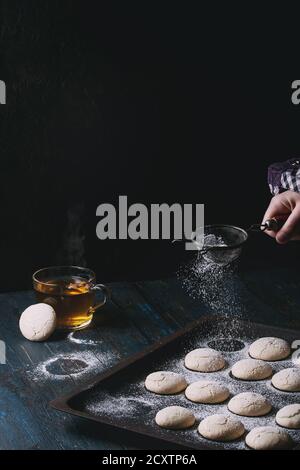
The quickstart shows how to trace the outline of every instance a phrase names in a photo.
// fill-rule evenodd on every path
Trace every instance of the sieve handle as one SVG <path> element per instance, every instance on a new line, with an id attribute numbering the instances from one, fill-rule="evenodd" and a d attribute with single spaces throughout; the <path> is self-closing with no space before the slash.
<path id="1" fill-rule="evenodd" d="M 264 230 L 277 232 L 278 231 L 279 231 L 286 221 L 287 219 L 282 217 L 280 218 L 274 218 L 266 220 L 263 225 L 264 227 L 263 231 Z"/>
<path id="2" fill-rule="evenodd" d="M 267 219 L 264 223 L 251 225 L 246 231 L 248 232 L 251 231 L 259 231 L 257 232 L 264 231 L 272 231 L 277 232 L 284 224 L 287 219 L 287 217 L 283 216 L 281 217 L 274 218 L 270 219 Z"/>

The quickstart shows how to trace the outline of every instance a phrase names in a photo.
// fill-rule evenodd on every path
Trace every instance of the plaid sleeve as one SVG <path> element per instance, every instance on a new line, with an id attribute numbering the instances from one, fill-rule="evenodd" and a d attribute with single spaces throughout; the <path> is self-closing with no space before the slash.
<path id="1" fill-rule="evenodd" d="M 271 164 L 268 168 L 268 182 L 271 193 L 275 195 L 286 190 L 292 190 L 300 193 L 300 159 L 294 158 L 283 162 L 278 162 Z"/>

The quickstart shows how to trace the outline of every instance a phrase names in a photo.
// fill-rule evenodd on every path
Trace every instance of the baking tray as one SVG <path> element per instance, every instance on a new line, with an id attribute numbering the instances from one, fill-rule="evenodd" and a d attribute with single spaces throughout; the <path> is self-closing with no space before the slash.
<path id="1" fill-rule="evenodd" d="M 213 442 L 203 438 L 196 432 L 199 421 L 209 414 L 220 413 L 231 414 L 227 409 L 227 404 L 232 395 L 247 391 L 255 391 L 269 397 L 273 405 L 273 409 L 266 417 L 254 418 L 238 417 L 244 424 L 247 432 L 254 427 L 264 425 L 275 424 L 275 415 L 278 409 L 290 403 L 300 402 L 300 393 L 281 392 L 272 387 L 270 380 L 256 381 L 243 381 L 232 378 L 230 371 L 233 363 L 248 356 L 248 347 L 253 340 L 265 336 L 275 336 L 283 338 L 291 343 L 300 337 L 300 332 L 281 328 L 216 316 L 209 316 L 193 322 L 186 327 L 125 360 L 108 370 L 94 377 L 92 381 L 68 394 L 54 400 L 49 404 L 55 409 L 97 422 L 103 426 L 124 431 L 145 437 L 145 448 L 149 448 L 149 439 L 158 440 L 168 448 L 167 444 L 192 449 L 246 449 L 244 438 L 228 443 Z M 183 374 L 189 383 L 204 378 L 208 378 L 226 383 L 231 392 L 231 396 L 225 403 L 216 405 L 203 405 L 190 402 L 185 397 L 184 393 L 170 396 L 160 396 L 147 391 L 143 385 L 147 374 L 158 370 L 169 370 Z M 228 365 L 220 372 L 204 374 L 187 370 L 184 366 L 184 356 L 193 349 L 207 346 L 213 347 L 222 351 Z M 193 428 L 179 431 L 162 429 L 155 424 L 154 418 L 159 409 L 176 404 L 188 407 L 194 411 L 197 421 Z M 290 357 L 286 360 L 271 362 L 274 372 L 294 365 Z M 295 449 L 300 449 L 300 431 L 288 431 L 293 439 Z M 237 349 L 234 352 L 225 349 Z"/>

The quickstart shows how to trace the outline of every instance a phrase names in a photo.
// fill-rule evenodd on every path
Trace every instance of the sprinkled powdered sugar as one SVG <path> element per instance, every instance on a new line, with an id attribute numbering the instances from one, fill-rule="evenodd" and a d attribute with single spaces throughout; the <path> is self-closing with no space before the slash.
<path id="1" fill-rule="evenodd" d="M 95 346 L 99 345 L 101 342 L 101 340 L 94 340 L 81 338 L 75 337 L 75 333 L 77 332 L 70 332 L 68 336 L 69 341 L 70 341 L 73 343 L 82 345 Z"/>
<path id="2" fill-rule="evenodd" d="M 171 436 L 178 431 L 162 429 L 155 424 L 154 419 L 157 412 L 166 406 L 177 405 L 186 407 L 194 412 L 196 419 L 196 424 L 190 429 L 180 432 L 182 444 L 196 446 L 200 444 L 212 442 L 205 439 L 198 434 L 197 429 L 199 422 L 207 416 L 214 414 L 232 415 L 227 408 L 227 403 L 232 396 L 242 392 L 251 391 L 262 394 L 272 403 L 273 409 L 267 416 L 259 417 L 236 417 L 245 425 L 246 433 L 255 427 L 269 425 L 276 426 L 275 419 L 276 412 L 285 405 L 300 401 L 300 393 L 287 393 L 278 391 L 272 387 L 270 379 L 259 381 L 243 381 L 231 377 L 230 372 L 232 365 L 239 360 L 248 358 L 248 351 L 252 338 L 241 338 L 245 346 L 241 351 L 223 353 L 227 363 L 226 367 L 221 371 L 213 373 L 202 373 L 190 371 L 184 367 L 184 355 L 193 348 L 201 346 L 205 347 L 215 338 L 209 337 L 197 344 L 190 344 L 189 349 L 170 359 L 163 359 L 158 363 L 153 364 L 153 368 L 137 378 L 128 377 L 128 383 L 119 383 L 108 389 L 96 387 L 92 394 L 87 397 L 83 405 L 84 410 L 91 415 L 100 416 L 115 421 L 117 416 L 119 424 L 133 427 L 137 424 L 146 431 L 162 437 Z M 184 392 L 176 395 L 162 396 L 147 391 L 143 385 L 147 374 L 156 370 L 168 370 L 182 374 L 189 384 L 201 379 L 216 380 L 228 387 L 231 393 L 229 399 L 224 403 L 210 405 L 190 402 L 185 396 Z M 243 435 L 241 439 L 227 443 L 214 443 L 226 449 L 246 449 Z M 271 363 L 274 372 L 291 366 L 291 359 Z M 287 430 L 296 444 L 300 444 L 300 430 Z"/>
<path id="3" fill-rule="evenodd" d="M 222 312 L 222 315 L 230 316 L 233 321 L 237 321 L 243 314 L 243 304 L 240 293 L 237 288 L 237 273 L 236 275 L 237 262 L 225 264 L 219 264 L 208 258 L 205 254 L 200 251 L 191 262 L 181 266 L 177 272 L 177 276 L 186 292 L 194 299 L 200 299 L 208 307 L 208 311 L 217 313 Z M 205 236 L 204 246 L 226 246 L 220 237 L 216 237 L 212 235 Z M 232 312 L 234 312 L 234 317 L 232 318 Z"/>
<path id="4" fill-rule="evenodd" d="M 201 300 L 214 311 L 220 311 L 220 309 L 226 313 L 233 309 L 238 312 L 241 310 L 241 302 L 235 288 L 236 273 L 235 272 L 236 265 L 233 266 L 229 265 L 222 266 L 204 259 L 199 255 L 197 259 L 188 264 L 181 267 L 178 272 L 177 275 L 184 289 L 192 298 Z"/>
<path id="5" fill-rule="evenodd" d="M 200 299 L 212 313 L 222 312 L 223 317 L 230 319 L 230 327 L 223 331 L 223 337 L 230 339 L 239 338 L 238 327 L 239 322 L 244 312 L 242 299 L 237 289 L 237 276 L 236 272 L 237 262 L 225 265 L 215 263 L 200 252 L 194 261 L 180 268 L 178 272 L 178 277 L 187 293 L 195 299 Z M 230 375 L 230 370 L 233 364 L 241 359 L 249 358 L 248 352 L 249 346 L 252 341 L 248 338 L 244 338 L 245 348 L 239 351 L 224 354 L 228 363 L 226 368 L 219 372 L 209 374 L 209 379 L 220 381 L 230 389 L 231 397 L 239 393 L 250 391 L 260 393 L 272 402 L 273 409 L 267 416 L 254 418 L 238 417 L 243 423 L 247 432 L 257 426 L 275 425 L 275 417 L 277 410 L 290 403 L 300 402 L 300 393 L 287 393 L 276 390 L 271 383 L 271 378 L 259 381 L 244 381 L 236 379 Z M 189 403 L 188 407 L 195 411 L 198 420 L 212 414 L 223 413 L 230 416 L 227 406 L 228 400 L 224 403 L 217 405 L 206 405 Z M 176 372 L 182 373 L 188 382 L 192 382 L 202 378 L 207 379 L 208 374 L 192 373 L 183 367 L 182 362 L 170 361 L 165 367 Z M 282 369 L 293 366 L 288 358 L 288 360 L 271 363 L 274 373 Z M 242 449 L 246 448 L 243 438 L 239 441 L 221 445 L 225 448 L 234 449 Z M 224 246 L 222 239 L 210 235 L 203 245 Z M 296 443 L 300 444 L 300 431 L 288 431 Z M 183 393 L 175 403 L 183 406 L 187 406 L 187 401 Z M 216 345 L 218 339 L 214 338 L 206 338 L 206 344 L 210 345 L 212 340 Z M 190 438 L 199 441 L 200 437 L 196 435 L 192 438 L 190 434 Z M 215 334 L 222 336 L 222 330 Z"/>
<path id="6" fill-rule="evenodd" d="M 85 350 L 86 351 L 79 351 L 75 353 L 65 354 L 58 354 L 40 363 L 32 370 L 28 371 L 28 375 L 35 381 L 43 381 L 47 380 L 56 381 L 64 381 L 67 377 L 85 379 L 96 373 L 106 369 L 112 365 L 114 357 L 108 353 L 103 353 L 95 355 L 93 352 Z"/>
<path id="7" fill-rule="evenodd" d="M 44 361 L 39 363 L 35 368 L 27 371 L 31 378 L 36 381 L 50 380 L 59 381 L 63 381 L 69 378 L 86 379 L 111 366 L 118 359 L 112 351 L 104 351 L 98 347 L 104 342 L 96 336 L 96 339 L 86 338 L 86 333 L 82 330 L 70 332 L 66 337 L 70 342 L 77 346 L 75 352 L 57 354 L 53 353 L 51 357 Z M 89 330 L 88 333 L 91 338 L 96 334 L 94 331 Z"/>
<path id="8" fill-rule="evenodd" d="M 300 393 L 281 392 L 272 386 L 270 378 L 260 381 L 243 381 L 231 377 L 230 371 L 233 364 L 242 359 L 249 358 L 248 353 L 249 345 L 254 339 L 241 335 L 238 325 L 242 310 L 242 303 L 235 287 L 235 268 L 231 265 L 218 265 L 206 259 L 198 257 L 192 264 L 182 269 L 179 275 L 187 291 L 195 298 L 200 298 L 209 306 L 211 311 L 230 317 L 230 329 L 216 323 L 214 335 L 199 339 L 199 336 L 190 340 L 189 344 L 182 347 L 170 358 L 162 357 L 151 365 L 151 369 L 140 372 L 136 370 L 127 373 L 118 383 L 114 382 L 108 386 L 97 385 L 82 398 L 81 409 L 90 415 L 101 417 L 124 426 L 134 429 L 137 424 L 148 433 L 164 438 L 174 436 L 174 433 L 180 432 L 180 438 L 183 445 L 195 447 L 201 444 L 212 443 L 198 434 L 197 429 L 199 422 L 208 415 L 219 414 L 232 415 L 227 408 L 227 403 L 232 396 L 247 391 L 261 393 L 272 403 L 273 409 L 267 416 L 256 418 L 238 417 L 248 432 L 255 427 L 270 425 L 276 426 L 275 417 L 277 410 L 289 404 L 300 402 Z M 217 380 L 229 388 L 231 395 L 225 403 L 213 405 L 194 403 L 186 399 L 184 393 L 173 395 L 157 395 L 146 390 L 144 386 L 145 379 L 148 374 L 158 370 L 168 370 L 182 374 L 189 384 L 201 379 Z M 110 353 L 101 353 L 94 347 L 90 350 L 68 354 L 60 354 L 41 363 L 31 372 L 33 380 L 64 380 L 68 377 L 84 379 L 110 367 L 116 358 Z M 240 351 L 222 353 L 226 360 L 226 367 L 219 372 L 209 373 L 192 372 L 184 367 L 184 356 L 193 349 L 201 347 L 212 347 L 213 341 L 217 347 L 222 337 L 231 340 L 232 344 L 243 342 L 244 346 Z M 159 428 L 154 421 L 155 415 L 161 409 L 172 404 L 186 407 L 193 411 L 196 417 L 196 423 L 191 429 L 178 431 Z M 230 449 L 247 449 L 243 437 L 237 441 L 216 444 L 221 448 Z M 274 373 L 282 369 L 295 366 L 290 359 L 271 363 Z M 73 343 L 89 346 L 97 346 L 97 342 L 76 338 L 72 333 L 67 337 Z M 296 444 L 300 444 L 300 431 L 287 430 Z"/>

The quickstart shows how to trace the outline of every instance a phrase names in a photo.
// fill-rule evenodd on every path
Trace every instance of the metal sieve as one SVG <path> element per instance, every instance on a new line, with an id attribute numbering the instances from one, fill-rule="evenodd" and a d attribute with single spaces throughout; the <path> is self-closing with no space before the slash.
<path id="1" fill-rule="evenodd" d="M 243 244 L 247 241 L 249 232 L 254 231 L 263 231 L 267 230 L 278 231 L 286 220 L 284 218 L 280 219 L 271 218 L 273 219 L 266 220 L 263 224 L 252 224 L 247 230 L 231 225 L 227 225 L 221 224 L 217 225 L 208 225 L 204 226 L 204 240 L 208 239 L 211 234 L 214 240 L 221 240 L 220 244 L 215 244 L 204 243 L 203 247 L 200 251 L 201 255 L 207 260 L 220 265 L 226 265 L 234 261 L 240 256 Z"/>
<path id="2" fill-rule="evenodd" d="M 204 237 L 205 243 L 203 247 L 200 251 L 201 255 L 207 260 L 222 265 L 229 264 L 239 257 L 242 249 L 242 245 L 248 240 L 248 233 L 243 229 L 235 226 L 222 224 L 218 225 L 215 225 L 208 225 L 204 227 Z M 218 239 L 222 241 L 220 244 L 210 244 L 209 241 L 211 235 L 214 240 Z"/>
<path id="3" fill-rule="evenodd" d="M 202 233 L 202 235 L 197 241 L 197 236 L 192 240 L 196 245 L 200 246 L 199 241 L 204 239 L 204 246 L 198 247 L 198 255 L 201 256 L 208 261 L 221 265 L 226 265 L 237 259 L 241 253 L 243 244 L 247 241 L 249 232 L 256 231 L 263 231 L 267 230 L 278 231 L 286 219 L 277 219 L 273 218 L 265 221 L 263 224 L 253 224 L 246 230 L 237 226 L 222 224 L 205 225 L 204 229 L 196 231 L 195 233 Z"/>

